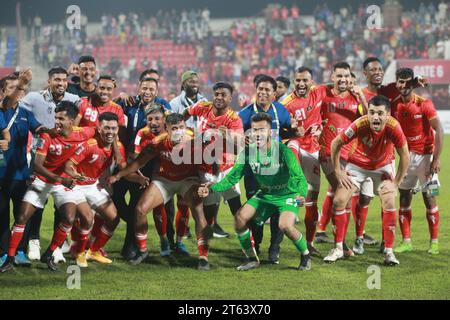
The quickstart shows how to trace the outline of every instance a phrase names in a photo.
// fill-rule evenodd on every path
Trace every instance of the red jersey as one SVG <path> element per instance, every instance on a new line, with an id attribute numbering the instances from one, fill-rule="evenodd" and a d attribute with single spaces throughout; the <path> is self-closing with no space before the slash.
<path id="1" fill-rule="evenodd" d="M 102 143 L 94 139 L 89 139 L 88 141 L 80 145 L 73 156 L 69 159 L 76 165 L 76 171 L 88 178 L 84 181 L 77 181 L 77 185 L 89 185 L 94 184 L 113 163 L 114 154 L 112 145 L 108 150 L 100 144 Z M 122 157 L 122 164 L 126 165 L 125 147 L 119 142 L 118 146 Z"/>
<path id="2" fill-rule="evenodd" d="M 431 126 L 430 121 L 438 116 L 433 102 L 430 100 L 414 94 L 412 100 L 404 103 L 401 99 L 395 100 L 391 108 L 391 114 L 399 121 L 407 139 L 409 150 L 419 154 L 432 154 L 434 149 L 434 131 Z"/>
<path id="3" fill-rule="evenodd" d="M 85 97 L 81 98 L 80 111 L 81 118 L 79 126 L 82 127 L 96 127 L 100 121 L 98 119 L 100 114 L 107 112 L 112 112 L 118 116 L 118 120 L 119 126 L 125 126 L 125 118 L 123 110 L 121 106 L 111 101 L 109 104 L 105 105 L 97 106 L 93 106 L 89 98 Z"/>
<path id="4" fill-rule="evenodd" d="M 44 168 L 62 177 L 68 177 L 64 172 L 64 166 L 68 159 L 73 156 L 78 147 L 83 143 L 94 136 L 96 131 L 95 128 L 87 128 L 73 127 L 73 131 L 67 138 L 60 135 L 53 137 L 46 133 L 40 134 L 40 140 L 38 141 L 36 153 L 45 156 Z M 40 175 L 36 176 L 44 182 L 49 182 L 46 178 Z"/>
<path id="5" fill-rule="evenodd" d="M 217 129 L 222 126 L 223 126 L 230 130 L 243 134 L 243 127 L 242 120 L 236 112 L 230 108 L 225 114 L 218 116 L 214 115 L 213 106 L 211 102 L 200 102 L 187 109 L 190 116 L 198 116 L 198 127 L 201 133 L 205 132 L 209 129 Z M 222 162 L 220 167 L 221 171 L 227 170 L 233 166 L 235 157 L 234 154 L 225 152 L 225 145 L 224 147 Z M 212 173 L 212 165 L 204 164 L 200 166 L 200 170 L 205 172 Z"/>
<path id="6" fill-rule="evenodd" d="M 342 97 L 333 94 L 331 88 L 327 86 L 319 86 L 318 89 L 325 91 L 325 95 L 323 98 L 321 106 L 321 114 L 324 122 L 322 134 L 319 139 L 320 149 L 320 158 L 331 157 L 331 144 L 334 138 L 350 126 L 350 124 L 360 116 L 358 109 L 359 102 L 355 96 L 348 92 Z M 346 146 L 341 149 L 341 159 L 347 160 L 348 156 L 349 146 Z"/>
<path id="7" fill-rule="evenodd" d="M 365 97 L 367 104 L 370 100 L 370 99 L 378 95 L 383 95 L 390 99 L 391 101 L 395 99 L 400 94 L 396 87 L 396 83 L 394 82 L 387 85 L 383 85 L 378 88 L 377 92 L 373 92 L 368 89 L 368 87 L 363 88 L 362 90 Z"/>
<path id="8" fill-rule="evenodd" d="M 354 121 L 345 131 L 339 134 L 340 138 L 347 144 L 351 145 L 348 161 L 362 168 L 369 170 L 374 170 L 382 167 L 392 162 L 392 156 L 394 148 L 400 148 L 406 145 L 406 138 L 398 121 L 390 115 L 382 131 L 378 132 L 371 130 L 367 114 Z"/>
<path id="9" fill-rule="evenodd" d="M 155 174 L 171 181 L 180 181 L 186 178 L 197 176 L 197 169 L 194 163 L 194 152 L 191 143 L 184 143 L 173 145 L 167 133 L 163 133 L 152 140 L 148 147 L 153 153 L 156 153 L 159 164 L 159 171 Z M 188 159 L 188 164 L 184 163 L 183 158 L 184 152 L 190 152 Z"/>
<path id="10" fill-rule="evenodd" d="M 315 86 L 312 86 L 306 98 L 299 98 L 294 91 L 281 102 L 286 108 L 294 119 L 298 120 L 298 127 L 302 126 L 305 130 L 305 135 L 301 137 L 297 137 L 290 140 L 297 141 L 302 149 L 310 153 L 314 153 L 320 149 L 317 133 L 322 124 L 321 109 L 322 100 L 324 96 L 324 90 L 317 90 Z"/>
<path id="11" fill-rule="evenodd" d="M 150 143 L 156 136 L 152 133 L 150 128 L 146 126 L 138 131 L 135 138 L 134 147 L 135 145 L 134 153 L 139 154 L 140 154 L 145 147 L 150 144 Z"/>

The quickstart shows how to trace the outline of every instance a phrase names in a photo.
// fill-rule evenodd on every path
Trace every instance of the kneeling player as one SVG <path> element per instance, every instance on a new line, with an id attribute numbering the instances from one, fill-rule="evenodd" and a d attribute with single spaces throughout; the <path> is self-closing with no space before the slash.
<path id="1" fill-rule="evenodd" d="M 23 236 L 25 226 L 37 209 L 43 208 L 50 194 L 52 195 L 56 206 L 62 215 L 60 223 L 54 232 L 50 246 L 41 258 L 41 262 L 46 263 L 50 270 L 56 271 L 57 267 L 52 256 L 53 251 L 65 241 L 67 234 L 71 230 L 76 214 L 76 206 L 84 201 L 84 197 L 78 192 L 71 189 L 75 186 L 75 181 L 64 174 L 64 163 L 72 156 L 79 145 L 95 135 L 95 128 L 81 128 L 72 126 L 78 113 L 78 108 L 72 102 L 62 101 L 55 111 L 55 134 L 51 135 L 43 133 L 36 152 L 35 165 L 36 178 L 28 189 L 22 202 L 19 215 L 12 228 L 7 259 L 0 269 L 1 273 L 13 269 L 14 257 L 18 246 Z M 90 217 L 82 217 L 88 224 Z"/>
<path id="2" fill-rule="evenodd" d="M 99 183 L 99 179 L 106 170 L 113 164 L 114 148 L 113 144 L 117 137 L 119 129 L 117 115 L 113 113 L 107 112 L 100 115 L 98 129 L 98 134 L 95 139 L 91 139 L 79 146 L 76 152 L 65 165 L 65 172 L 73 178 L 77 180 L 77 186 L 73 189 L 82 193 L 90 207 L 98 213 L 105 220 L 103 224 L 86 254 L 85 250 L 88 239 L 89 229 L 81 228 L 78 231 L 78 236 L 76 248 L 76 260 L 78 265 L 82 267 L 87 267 L 87 260 L 92 260 L 104 264 L 109 264 L 113 262 L 110 259 L 103 257 L 99 250 L 104 247 L 107 242 L 111 237 L 120 220 L 115 206 L 107 190 Z M 126 166 L 125 157 L 125 151 L 122 144 L 119 142 L 118 147 L 121 154 L 121 162 L 118 167 L 123 168 Z M 148 179 L 136 174 L 133 178 L 138 179 L 141 184 L 145 184 Z"/>
<path id="3" fill-rule="evenodd" d="M 157 157 L 160 162 L 160 168 L 158 173 L 154 174 L 151 185 L 142 194 L 136 207 L 136 222 L 135 229 L 139 252 L 129 263 L 140 264 L 148 257 L 147 242 L 147 234 L 148 230 L 147 213 L 160 205 L 167 203 L 174 195 L 180 194 L 191 209 L 195 223 L 196 232 L 198 243 L 199 257 L 198 270 L 209 270 L 207 238 L 205 234 L 207 223 L 204 215 L 202 202 L 197 195 L 197 188 L 199 183 L 197 170 L 193 160 L 192 142 L 186 140 L 188 136 L 185 123 L 182 115 L 174 113 L 167 116 L 166 121 L 167 134 L 163 134 L 155 138 L 133 163 L 129 164 L 126 168 L 115 175 L 110 177 L 109 182 L 114 183 L 123 177 L 138 170 L 151 160 Z M 184 162 L 179 163 L 185 152 L 189 152 L 191 156 Z"/>
<path id="4" fill-rule="evenodd" d="M 334 235 L 336 247 L 323 260 L 327 262 L 334 262 L 343 257 L 343 241 L 345 236 L 346 222 L 345 208 L 354 193 L 369 176 L 372 180 L 375 193 L 379 194 L 383 211 L 382 226 L 385 245 L 385 264 L 390 265 L 400 264 L 393 252 L 393 247 L 395 238 L 396 216 L 395 198 L 397 194 L 396 190 L 405 176 L 409 163 L 409 158 L 407 142 L 400 125 L 393 117 L 389 116 L 390 104 L 388 98 L 381 96 L 376 96 L 369 101 L 368 114 L 356 120 L 344 131 L 339 134 L 333 141 L 331 147 L 332 160 L 339 184 L 334 197 L 333 210 L 336 230 Z M 341 167 L 339 161 L 341 148 L 353 141 L 355 148 L 351 155 L 344 171 Z M 394 146 L 400 157 L 399 166 L 394 179 L 393 175 L 392 156 Z"/>
<path id="5" fill-rule="evenodd" d="M 242 177 L 246 169 L 252 170 L 258 186 L 258 191 L 235 215 L 235 228 L 243 251 L 247 258 L 246 262 L 236 270 L 243 271 L 259 267 L 259 261 L 248 225 L 254 217 L 261 226 L 272 214 L 280 213 L 279 227 L 294 244 L 301 255 L 299 270 L 307 270 L 311 269 L 311 260 L 305 238 L 295 227 L 295 220 L 299 213 L 298 203 L 303 204 L 307 191 L 307 183 L 302 171 L 292 151 L 286 146 L 271 139 L 271 132 L 272 118 L 267 113 L 256 113 L 251 120 L 252 137 L 256 141 L 239 154 L 237 161 L 230 173 L 222 180 L 215 184 L 204 184 L 199 188 L 198 192 L 201 197 L 207 197 L 210 191 L 209 186 L 213 192 L 221 192 L 232 188 Z"/>

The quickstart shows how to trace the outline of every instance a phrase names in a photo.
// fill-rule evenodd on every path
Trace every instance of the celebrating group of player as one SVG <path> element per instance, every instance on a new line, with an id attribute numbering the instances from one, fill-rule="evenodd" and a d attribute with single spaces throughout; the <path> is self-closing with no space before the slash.
<path id="1" fill-rule="evenodd" d="M 67 95 L 68 72 L 61 67 L 50 69 L 48 92 L 56 102 L 54 110 L 49 110 L 55 121 L 44 126 L 34 125 L 32 169 L 35 175 L 25 194 L 11 231 L 7 256 L 0 268 L 1 272 L 12 271 L 17 250 L 27 224 L 36 210 L 43 208 L 51 194 L 60 217 L 51 242 L 41 259 L 52 270 L 58 270 L 53 252 L 63 244 L 69 232 L 72 240 L 71 253 L 80 267 L 87 267 L 88 259 L 105 264 L 112 263 L 103 250 L 122 218 L 127 222 L 135 252 L 124 257 L 133 265 L 140 264 L 148 257 L 147 239 L 148 227 L 147 215 L 152 209 L 161 243 L 161 256 L 170 255 L 168 204 L 177 194 L 178 208 L 176 223 L 177 237 L 174 251 L 189 254 L 182 241 L 190 211 L 194 219 L 198 248 L 198 270 L 209 270 L 208 243 L 217 216 L 221 196 L 227 202 L 234 217 L 236 233 L 247 260 L 237 270 L 248 270 L 259 266 L 259 229 L 268 218 L 277 222 L 272 235 L 278 231 L 290 239 L 300 254 L 300 270 L 311 270 L 311 256 L 321 255 L 314 245 L 315 237 L 324 242 L 326 225 L 332 220 L 335 246 L 323 260 L 332 263 L 345 256 L 364 253 L 364 229 L 370 200 L 378 193 L 381 200 L 384 262 L 389 265 L 400 264 L 394 254 L 397 190 L 401 190 L 399 218 L 403 241 L 395 252 L 412 251 L 410 231 L 412 191 L 417 190 L 416 185 L 429 185 L 429 181 L 436 182 L 443 137 L 443 130 L 432 102 L 415 94 L 414 87 L 426 85 L 426 81 L 406 68 L 397 70 L 395 83 L 382 86 L 384 71 L 378 58 L 369 58 L 363 63 L 368 86 L 363 89 L 357 86 L 349 65 L 343 61 L 334 65 L 330 85 L 314 84 L 312 71 L 304 66 L 296 70 L 293 91 L 280 103 L 274 100 L 278 82 L 268 75 L 255 76 L 255 101 L 238 113 L 232 109 L 233 86 L 224 82 L 214 84 L 212 101 L 207 101 L 198 93 L 198 76 L 193 70 L 182 74 L 182 94 L 169 103 L 158 97 L 158 74 L 153 70 L 141 76 L 138 96 L 133 97 L 123 93 L 113 102 L 115 79 L 103 75 L 96 81 L 95 59 L 84 55 L 79 61 L 80 84 L 70 84 L 68 90 L 79 97 L 70 101 Z M 3 94 L 2 110 L 26 108 L 35 114 L 46 110 L 37 110 L 29 96 L 21 93 L 32 75 L 27 71 L 20 75 L 15 89 Z M 434 195 L 424 188 L 423 193 L 430 233 L 430 253 L 438 254 L 439 213 Z M 329 185 L 320 218 L 317 203 L 322 169 Z M 355 216 L 356 239 L 352 250 L 345 244 L 351 211 Z M 114 197 L 121 193 L 123 199 L 128 187 L 133 203 L 128 214 Z M 296 227 L 301 206 L 305 207 L 305 237 Z M 239 183 L 242 177 L 246 178 L 247 203 L 241 205 Z M 2 129 L 10 129 L 12 116 L 6 117 Z M 399 156 L 398 167 L 395 171 L 395 149 Z M 278 264 L 278 252 L 270 260 Z M 276 248 L 282 237 L 270 245 Z"/>

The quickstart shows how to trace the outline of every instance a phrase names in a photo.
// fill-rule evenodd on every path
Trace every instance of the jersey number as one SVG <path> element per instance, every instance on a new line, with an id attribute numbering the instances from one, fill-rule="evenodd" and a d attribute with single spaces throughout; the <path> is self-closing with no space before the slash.
<path id="1" fill-rule="evenodd" d="M 84 118 L 92 122 L 96 122 L 98 114 L 98 111 L 94 110 L 90 109 L 92 108 L 87 108 L 85 114 Z"/>
<path id="2" fill-rule="evenodd" d="M 50 145 L 49 148 L 51 154 L 55 154 L 59 156 L 60 155 L 62 154 L 62 145 L 58 144 L 56 145 Z"/>

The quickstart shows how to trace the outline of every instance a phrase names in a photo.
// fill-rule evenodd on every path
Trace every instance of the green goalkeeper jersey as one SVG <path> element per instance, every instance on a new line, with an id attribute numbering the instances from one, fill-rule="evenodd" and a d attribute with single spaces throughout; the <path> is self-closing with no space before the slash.
<path id="1" fill-rule="evenodd" d="M 264 151 L 259 150 L 254 143 L 241 152 L 238 157 L 235 164 L 230 172 L 226 177 L 216 184 L 212 185 L 211 190 L 215 192 L 221 192 L 229 189 L 239 182 L 246 170 L 251 170 L 257 183 L 258 188 L 263 195 L 280 196 L 286 196 L 299 195 L 306 197 L 308 188 L 306 179 L 298 162 L 291 150 L 287 146 L 277 141 L 272 142 L 270 150 Z"/>

